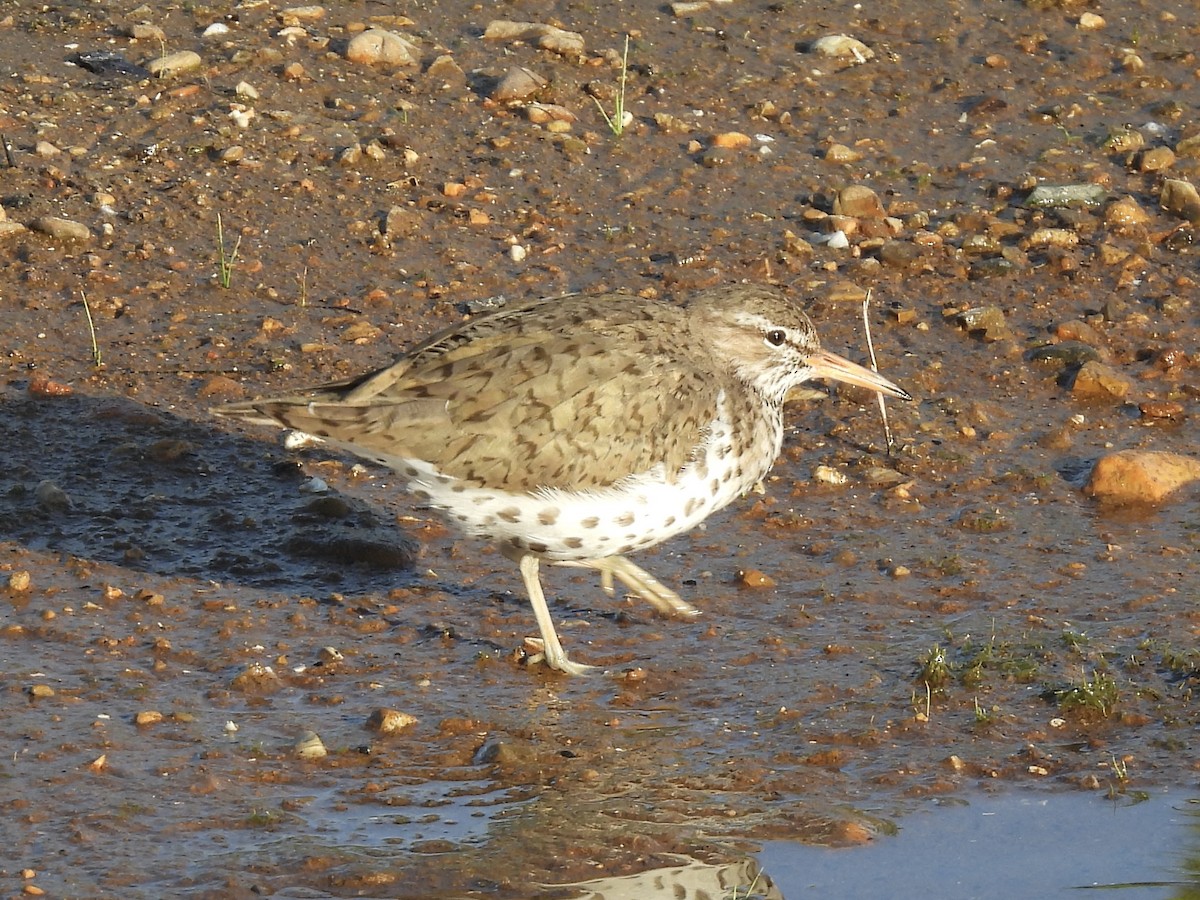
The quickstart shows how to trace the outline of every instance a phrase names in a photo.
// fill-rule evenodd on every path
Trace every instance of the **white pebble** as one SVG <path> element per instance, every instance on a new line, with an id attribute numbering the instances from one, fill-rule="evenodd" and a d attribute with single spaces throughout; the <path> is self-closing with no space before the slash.
<path id="1" fill-rule="evenodd" d="M 822 483 L 833 485 L 844 485 L 848 480 L 846 474 L 826 465 L 818 465 L 813 472 L 813 480 Z"/>

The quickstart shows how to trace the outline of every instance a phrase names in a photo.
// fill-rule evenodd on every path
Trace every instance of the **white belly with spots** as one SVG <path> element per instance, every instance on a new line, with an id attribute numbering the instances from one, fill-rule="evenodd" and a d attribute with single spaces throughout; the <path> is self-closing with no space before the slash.
<path id="1" fill-rule="evenodd" d="M 667 480 L 662 465 L 600 490 L 578 492 L 551 488 L 527 494 L 512 494 L 481 488 L 463 488 L 420 461 L 405 461 L 420 473 L 409 482 L 409 488 L 446 514 L 454 525 L 469 534 L 482 536 L 554 561 L 582 560 L 624 554 L 658 544 L 693 527 L 746 492 L 766 474 L 779 451 L 782 439 L 782 418 L 769 415 L 759 420 L 753 440 L 759 445 L 753 463 L 737 457 L 733 450 L 729 420 L 724 414 L 711 424 L 701 458 L 687 465 L 672 482 Z"/>

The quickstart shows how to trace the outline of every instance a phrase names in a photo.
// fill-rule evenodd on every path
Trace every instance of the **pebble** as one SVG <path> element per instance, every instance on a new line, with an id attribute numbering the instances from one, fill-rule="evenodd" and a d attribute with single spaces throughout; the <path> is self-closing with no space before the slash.
<path id="1" fill-rule="evenodd" d="M 1101 360 L 1101 353 L 1094 347 L 1081 341 L 1065 340 L 1058 343 L 1045 345 L 1035 348 L 1028 353 L 1030 361 L 1056 364 L 1061 367 L 1076 366 L 1082 366 L 1088 362 Z"/>
<path id="2" fill-rule="evenodd" d="M 428 79 L 441 82 L 447 87 L 463 85 L 466 81 L 466 74 L 453 57 L 446 53 L 435 58 L 426 70 L 425 74 Z"/>
<path id="3" fill-rule="evenodd" d="M 875 57 L 874 51 L 861 41 L 845 34 L 825 35 L 813 42 L 809 47 L 810 52 L 833 59 L 848 60 L 855 64 L 865 63 Z"/>
<path id="4" fill-rule="evenodd" d="M 986 306 L 969 309 L 958 313 L 956 317 L 958 322 L 968 333 L 979 336 L 986 342 L 994 342 L 1012 337 L 1006 318 L 1002 310 L 997 306 Z"/>
<path id="5" fill-rule="evenodd" d="M 306 760 L 316 760 L 324 758 L 328 755 L 327 749 L 318 734 L 312 731 L 304 731 L 293 746 L 293 752 L 298 758 Z"/>
<path id="6" fill-rule="evenodd" d="M 843 144 L 838 143 L 834 143 L 827 150 L 825 154 L 826 161 L 836 164 L 845 165 L 860 161 L 863 157 L 862 153 Z"/>
<path id="7" fill-rule="evenodd" d="M 882 202 L 874 190 L 863 185 L 850 185 L 840 190 L 833 201 L 833 215 L 842 215 L 860 219 L 864 218 L 875 219 L 882 218 L 886 215 Z"/>
<path id="8" fill-rule="evenodd" d="M 165 56 L 157 57 L 146 64 L 146 68 L 156 77 L 166 77 L 183 73 L 198 68 L 202 65 L 202 60 L 198 53 L 191 51 L 179 51 Z"/>
<path id="9" fill-rule="evenodd" d="M 1200 158 L 1200 134 L 1196 134 L 1182 139 L 1177 143 L 1174 149 L 1178 158 Z"/>
<path id="10" fill-rule="evenodd" d="M 755 569 L 739 570 L 737 574 L 738 583 L 745 587 L 758 588 L 764 588 L 775 587 L 777 584 L 776 580 L 762 571 Z"/>
<path id="11" fill-rule="evenodd" d="M 7 221 L 0 221 L 0 240 L 16 236 L 25 233 L 28 229 L 22 224 L 17 222 Z"/>
<path id="12" fill-rule="evenodd" d="M 1117 505 L 1158 504 L 1179 488 L 1200 478 L 1200 460 L 1170 452 L 1125 450 L 1112 453 L 1102 457 L 1097 461 L 1084 487 L 1084 493 L 1088 496 L 1106 503 Z"/>
<path id="13" fill-rule="evenodd" d="M 1135 128 L 1128 126 L 1122 126 L 1112 131 L 1102 144 L 1102 149 L 1107 152 L 1119 155 L 1131 154 L 1145 147 L 1145 136 Z"/>
<path id="14" fill-rule="evenodd" d="M 1139 412 L 1143 418 L 1153 420 L 1179 421 L 1185 418 L 1185 409 L 1182 404 L 1174 401 L 1160 400 L 1148 400 L 1139 404 Z"/>
<path id="15" fill-rule="evenodd" d="M 415 716 L 392 708 L 381 707 L 374 710 L 366 721 L 366 727 L 381 734 L 392 734 L 410 727 L 419 721 Z"/>
<path id="16" fill-rule="evenodd" d="M 324 18 L 326 11 L 323 6 L 313 5 L 287 7 L 278 12 L 278 18 L 284 26 L 297 25 L 306 22 L 315 22 Z"/>
<path id="17" fill-rule="evenodd" d="M 922 262 L 923 256 L 920 247 L 908 241 L 888 240 L 879 248 L 879 258 L 883 264 L 893 268 L 907 269 L 916 267 Z"/>
<path id="18" fill-rule="evenodd" d="M 154 710 L 143 710 L 136 713 L 135 718 L 135 725 L 142 727 L 157 724 L 163 721 L 164 716 L 160 711 Z"/>
<path id="19" fill-rule="evenodd" d="M 1008 259 L 1001 257 L 992 257 L 985 259 L 979 260 L 971 265 L 968 276 L 972 280 L 1004 276 L 1010 275 L 1017 270 L 1017 265 Z"/>
<path id="20" fill-rule="evenodd" d="M 1135 163 L 1135 168 L 1142 173 L 1163 171 L 1174 165 L 1176 157 L 1173 151 L 1166 147 L 1156 147 L 1147 149 L 1138 154 Z"/>
<path id="21" fill-rule="evenodd" d="M 70 384 L 53 380 L 46 375 L 39 373 L 30 380 L 27 389 L 31 396 L 45 398 L 73 396 L 73 389 Z"/>
<path id="22" fill-rule="evenodd" d="M 1113 201 L 1104 210 L 1104 223 L 1113 228 L 1126 228 L 1131 226 L 1144 225 L 1149 221 L 1150 216 L 1133 197 L 1127 196 Z"/>
<path id="23" fill-rule="evenodd" d="M 832 485 L 843 485 L 848 482 L 848 478 L 845 473 L 827 465 L 817 465 L 813 471 L 813 480 L 817 482 Z"/>
<path id="24" fill-rule="evenodd" d="M 560 122 L 569 124 L 575 122 L 577 118 L 572 111 L 562 106 L 554 104 L 532 103 L 525 108 L 526 117 L 533 123 L 543 125 L 556 122 Z"/>
<path id="25" fill-rule="evenodd" d="M 26 570 L 18 570 L 13 572 L 9 575 L 7 585 L 9 590 L 19 594 L 29 590 L 31 586 L 31 574 Z"/>
<path id="26" fill-rule="evenodd" d="M 1097 361 L 1089 361 L 1082 366 L 1076 375 L 1072 387 L 1072 392 L 1078 397 L 1121 400 L 1128 396 L 1134 385 L 1130 379 L 1113 368 Z"/>
<path id="27" fill-rule="evenodd" d="M 148 23 L 138 23 L 131 26 L 127 29 L 128 36 L 136 40 L 165 43 L 167 39 L 166 34 L 162 28 L 156 25 Z"/>
<path id="28" fill-rule="evenodd" d="M 48 480 L 44 480 L 38 484 L 34 494 L 35 501 L 40 508 L 47 511 L 58 512 L 70 510 L 73 504 L 68 494 L 52 482 Z"/>
<path id="29" fill-rule="evenodd" d="M 1165 210 L 1195 223 L 1200 223 L 1200 195 L 1194 185 L 1183 179 L 1167 179 L 1163 181 L 1160 197 L 1160 204 Z"/>
<path id="30" fill-rule="evenodd" d="M 254 663 L 249 666 L 241 673 L 232 679 L 230 685 L 231 690 L 250 695 L 266 695 L 274 693 L 283 687 L 283 681 L 270 666 Z"/>
<path id="31" fill-rule="evenodd" d="M 371 65 L 380 63 L 398 66 L 415 66 L 419 64 L 417 47 L 399 35 L 382 29 L 370 29 L 357 35 L 350 40 L 346 48 L 346 58 L 353 62 Z"/>
<path id="32" fill-rule="evenodd" d="M 72 220 L 49 216 L 43 216 L 34 220 L 30 225 L 33 230 L 43 233 L 57 240 L 83 242 L 90 240 L 92 236 L 90 230 L 86 225 Z"/>
<path id="33" fill-rule="evenodd" d="M 747 149 L 752 146 L 752 140 L 750 136 L 740 132 L 732 131 L 718 134 L 713 137 L 711 146 L 735 150 L 742 149 Z"/>
<path id="34" fill-rule="evenodd" d="M 1091 184 L 1057 186 L 1043 185 L 1034 188 L 1025 199 L 1024 204 L 1027 208 L 1037 209 L 1056 208 L 1054 209 L 1068 208 L 1099 209 L 1107 198 L 1107 191 L 1103 186 Z"/>
<path id="35" fill-rule="evenodd" d="M 712 147 L 705 151 L 701 156 L 699 161 L 702 166 L 706 168 L 716 168 L 728 166 L 733 164 L 735 160 L 735 154 L 732 150 L 722 147 Z"/>
<path id="36" fill-rule="evenodd" d="M 539 48 L 565 56 L 572 57 L 583 56 L 585 49 L 585 43 L 582 35 L 545 24 L 502 20 L 492 20 L 486 27 L 482 39 L 514 42 L 519 41 L 528 42 Z"/>
<path id="37" fill-rule="evenodd" d="M 1047 247 L 1070 248 L 1078 246 L 1079 242 L 1079 235 L 1071 229 L 1046 227 L 1037 229 L 1029 236 L 1028 245 L 1034 247 Z"/>
<path id="38" fill-rule="evenodd" d="M 525 67 L 511 67 L 499 80 L 489 96 L 494 101 L 504 103 L 523 100 L 537 93 L 547 86 L 548 82 L 544 77 Z"/>

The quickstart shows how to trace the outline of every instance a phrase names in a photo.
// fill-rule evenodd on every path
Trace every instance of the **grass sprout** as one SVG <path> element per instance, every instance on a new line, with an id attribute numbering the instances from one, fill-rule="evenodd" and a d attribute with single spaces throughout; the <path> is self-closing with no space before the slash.
<path id="1" fill-rule="evenodd" d="M 618 137 L 622 136 L 627 120 L 627 114 L 625 108 L 626 87 L 628 70 L 629 42 L 629 35 L 627 33 L 625 38 L 620 81 L 620 86 L 614 102 L 614 110 L 611 115 L 605 110 L 599 99 L 594 96 L 592 98 L 613 134 Z"/>
<path id="2" fill-rule="evenodd" d="M 220 213 L 218 213 L 216 218 L 219 277 L 220 285 L 227 290 L 231 284 L 233 271 L 236 262 L 241 238 L 239 234 L 231 250 L 227 252 L 223 231 L 223 225 Z"/>

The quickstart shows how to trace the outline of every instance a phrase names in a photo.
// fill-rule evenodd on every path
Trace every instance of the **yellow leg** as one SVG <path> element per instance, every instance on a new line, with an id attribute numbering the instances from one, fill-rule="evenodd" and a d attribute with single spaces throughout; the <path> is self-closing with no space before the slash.
<path id="1" fill-rule="evenodd" d="M 685 601 L 675 592 L 659 581 L 643 569 L 621 555 L 574 562 L 561 562 L 556 565 L 595 569 L 600 572 L 602 587 L 607 593 L 612 594 L 614 576 L 635 594 L 649 603 L 663 615 L 687 618 L 695 618 L 701 615 L 700 611 Z"/>
<path id="2" fill-rule="evenodd" d="M 540 582 L 539 571 L 539 557 L 529 554 L 523 554 L 517 560 L 530 600 L 541 635 L 545 662 L 550 668 L 572 675 L 581 675 L 593 671 L 595 667 L 570 661 L 558 638 L 545 598 Z"/>

